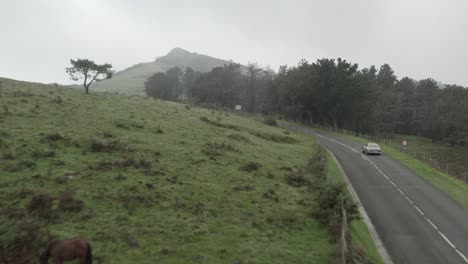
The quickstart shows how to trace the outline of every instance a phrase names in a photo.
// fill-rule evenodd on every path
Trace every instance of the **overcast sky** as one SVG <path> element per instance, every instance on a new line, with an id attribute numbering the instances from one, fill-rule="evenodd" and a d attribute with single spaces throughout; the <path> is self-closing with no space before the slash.
<path id="1" fill-rule="evenodd" d="M 176 47 L 245 64 L 256 61 L 261 65 L 269 65 L 276 70 L 281 64 L 296 65 L 301 58 L 313 61 L 319 58 L 335 58 L 340 57 L 359 64 L 361 68 L 386 63 L 390 64 L 400 78 L 406 76 L 418 79 L 431 77 L 440 82 L 468 86 L 468 0 L 439 0 L 351 0 L 258 1 L 252 0 L 214 1 L 96 0 L 0 0 L 0 76 L 22 80 L 50 83 L 71 83 L 64 69 L 72 58 L 89 58 L 98 63 L 111 62 L 117 71 L 137 63 L 151 61 Z"/>

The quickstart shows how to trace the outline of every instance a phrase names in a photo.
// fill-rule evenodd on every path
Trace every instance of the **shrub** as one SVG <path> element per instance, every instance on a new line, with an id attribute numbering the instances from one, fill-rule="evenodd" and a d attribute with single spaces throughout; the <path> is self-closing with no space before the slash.
<path id="1" fill-rule="evenodd" d="M 288 184 L 295 187 L 310 186 L 311 182 L 310 177 L 301 169 L 294 169 L 287 174 L 286 173 L 285 179 Z"/>
<path id="2" fill-rule="evenodd" d="M 54 198 L 48 193 L 43 192 L 39 192 L 39 193 L 34 194 L 27 206 L 28 211 L 29 211 L 38 215 L 42 217 L 47 217 L 49 216 L 52 209 Z"/>
<path id="3" fill-rule="evenodd" d="M 261 164 L 257 162 L 249 162 L 245 164 L 241 167 L 241 170 L 249 172 L 255 171 L 262 167 L 262 164 Z"/>
<path id="4" fill-rule="evenodd" d="M 240 154 L 240 150 L 229 144 L 222 142 L 224 143 L 215 143 L 209 142 L 211 143 L 207 143 L 202 151 L 205 154 L 211 157 L 224 155 L 223 154 L 228 151 L 233 152 L 239 152 Z"/>
<path id="5" fill-rule="evenodd" d="M 53 98 L 52 101 L 54 103 L 59 104 L 63 103 L 63 98 L 61 96 L 57 96 Z"/>
<path id="6" fill-rule="evenodd" d="M 10 132 L 8 130 L 1 128 L 0 129 L 0 137 L 8 137 L 10 136 Z"/>
<path id="7" fill-rule="evenodd" d="M 35 158 L 41 158 L 54 157 L 55 155 L 55 151 L 51 150 L 44 150 L 34 149 L 31 154 L 32 157 Z"/>
<path id="8" fill-rule="evenodd" d="M 277 202 L 279 201 L 279 198 L 274 189 L 270 188 L 268 189 L 264 192 L 263 193 L 263 197 L 269 199 L 273 200 Z"/>
<path id="9" fill-rule="evenodd" d="M 118 128 L 126 129 L 130 129 L 130 126 L 127 121 L 122 119 L 119 119 L 114 121 L 114 125 Z"/>
<path id="10" fill-rule="evenodd" d="M 61 134 L 57 133 L 51 133 L 53 134 L 49 134 L 44 137 L 43 141 L 53 142 L 58 141 L 65 140 L 65 136 L 64 138 Z"/>
<path id="11" fill-rule="evenodd" d="M 159 126 L 152 131 L 156 134 L 162 134 L 163 132 L 163 131 L 160 126 Z"/>
<path id="12" fill-rule="evenodd" d="M 251 140 L 245 137 L 240 134 L 231 134 L 227 136 L 229 138 L 234 140 L 243 142 L 247 143 L 251 143 Z"/>
<path id="13" fill-rule="evenodd" d="M 275 118 L 271 116 L 267 116 L 264 120 L 264 123 L 271 126 L 276 126 L 278 125 L 276 120 Z"/>
<path id="14" fill-rule="evenodd" d="M 250 191 L 255 190 L 255 186 L 253 185 L 247 185 L 243 186 L 237 186 L 233 187 L 233 191 Z"/>
<path id="15" fill-rule="evenodd" d="M 70 191 L 65 191 L 60 197 L 58 206 L 60 210 L 67 211 L 80 211 L 83 209 L 84 205 L 83 201 L 80 200 L 74 197 L 74 192 Z"/>
<path id="16" fill-rule="evenodd" d="M 115 151 L 122 150 L 132 151 L 132 149 L 127 146 L 126 145 L 126 144 L 118 140 L 114 139 L 109 140 L 105 140 L 93 139 L 91 142 L 90 148 L 92 152 L 111 152 Z"/>
<path id="17" fill-rule="evenodd" d="M 36 251 L 44 245 L 47 240 L 47 234 L 46 230 L 42 229 L 38 223 L 31 219 L 22 218 L 18 219 L 10 219 L 1 213 L 0 218 L 0 263 L 16 263 L 20 264 L 35 263 L 37 258 Z"/>
<path id="18" fill-rule="evenodd" d="M 238 131 L 241 129 L 238 126 L 229 124 L 225 124 L 215 121 L 213 121 L 205 117 L 201 117 L 200 120 L 206 123 L 217 127 L 231 129 Z"/>
<path id="19" fill-rule="evenodd" d="M 19 160 L 17 161 L 2 162 L 1 165 L 1 166 L 5 171 L 10 172 L 17 172 L 25 168 L 31 168 L 35 166 L 36 164 L 37 163 L 27 160 Z"/>
<path id="20" fill-rule="evenodd" d="M 134 122 L 131 123 L 131 126 L 136 128 L 143 129 L 144 127 L 144 123 L 134 121 Z"/>
<path id="21" fill-rule="evenodd" d="M 271 141 L 279 143 L 296 143 L 299 141 L 294 138 L 289 136 L 288 136 L 273 134 L 255 131 L 256 130 L 250 130 L 249 133 L 254 136 L 261 138 L 265 140 Z"/>
<path id="22" fill-rule="evenodd" d="M 335 238 L 339 237 L 341 233 L 342 213 L 342 202 L 347 213 L 347 222 L 351 224 L 351 221 L 359 218 L 358 210 L 356 205 L 346 192 L 345 186 L 341 184 L 335 184 L 323 183 L 316 189 L 315 206 L 313 212 L 313 216 L 320 222 L 328 226 L 331 233 Z"/>
<path id="23" fill-rule="evenodd" d="M 10 115 L 9 108 L 5 105 L 2 106 L 4 110 L 4 114 L 6 115 Z"/>

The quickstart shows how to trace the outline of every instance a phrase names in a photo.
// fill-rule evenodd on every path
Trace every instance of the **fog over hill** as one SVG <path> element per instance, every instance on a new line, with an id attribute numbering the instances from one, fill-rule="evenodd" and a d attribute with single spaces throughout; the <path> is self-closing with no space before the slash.
<path id="1" fill-rule="evenodd" d="M 96 91 L 103 91 L 116 92 L 128 94 L 143 95 L 144 93 L 144 81 L 150 76 L 155 73 L 165 71 L 172 67 L 177 66 L 183 70 L 188 66 L 197 71 L 206 72 L 215 67 L 230 63 L 230 61 L 220 59 L 188 51 L 181 48 L 173 48 L 167 55 L 156 58 L 156 61 L 145 63 L 140 63 L 118 72 L 116 72 L 113 78 L 96 83 L 92 89 Z"/>

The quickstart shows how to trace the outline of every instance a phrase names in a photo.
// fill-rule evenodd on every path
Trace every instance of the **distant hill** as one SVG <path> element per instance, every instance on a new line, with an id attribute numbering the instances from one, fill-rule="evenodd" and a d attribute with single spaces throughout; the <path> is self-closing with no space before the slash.
<path id="1" fill-rule="evenodd" d="M 130 67 L 122 71 L 117 72 L 111 79 L 102 81 L 95 84 L 92 88 L 95 91 L 102 91 L 117 92 L 127 94 L 141 95 L 144 94 L 144 81 L 150 76 L 155 73 L 165 71 L 172 67 L 177 66 L 183 70 L 187 67 L 190 67 L 196 71 L 207 72 L 215 67 L 230 63 L 230 61 L 228 61 L 192 52 L 187 51 L 181 48 L 173 48 L 166 56 L 158 57 L 155 61 L 146 63 L 140 63 Z"/>

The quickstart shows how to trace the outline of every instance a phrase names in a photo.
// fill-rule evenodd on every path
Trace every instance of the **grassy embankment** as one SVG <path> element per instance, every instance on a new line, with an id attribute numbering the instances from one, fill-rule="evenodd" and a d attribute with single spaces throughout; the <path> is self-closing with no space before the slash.
<path id="1" fill-rule="evenodd" d="M 391 146 L 382 142 L 378 142 L 381 146 L 384 153 L 390 155 L 404 164 L 409 168 L 413 170 L 430 182 L 435 186 L 448 194 L 455 200 L 461 204 L 466 209 L 468 209 L 468 183 L 467 183 L 448 174 L 440 171 L 408 154 L 406 154 Z M 455 156 L 464 157 L 468 157 L 468 150 L 458 147 L 453 148 L 442 144 L 432 143 L 427 139 L 423 139 L 416 137 L 408 137 L 398 136 L 395 141 L 404 138 L 410 142 L 408 149 L 408 152 L 418 151 L 422 152 L 427 151 L 427 155 L 431 155 L 434 157 L 436 152 L 438 156 L 445 157 L 452 157 L 456 152 Z M 345 137 L 361 143 L 368 143 L 367 139 L 346 134 L 331 132 L 338 136 Z M 462 164 L 461 160 L 457 162 L 457 166 L 467 166 L 466 159 L 463 165 Z"/>
<path id="2" fill-rule="evenodd" d="M 226 263 L 329 263 L 336 260 L 337 244 L 332 242 L 326 229 L 310 216 L 313 205 L 310 191 L 305 187 L 296 187 L 286 184 L 285 177 L 290 169 L 304 167 L 318 147 L 308 136 L 287 133 L 282 129 L 264 125 L 260 122 L 230 114 L 139 97 L 129 97 L 103 93 L 84 95 L 83 91 L 0 79 L 3 83 L 0 98 L 0 207 L 2 212 L 0 224 L 0 242 L 15 251 L 18 241 L 30 246 L 21 256 L 26 259 L 36 257 L 44 246 L 45 238 L 38 230 L 48 231 L 60 239 L 81 235 L 92 241 L 94 258 L 104 263 Z M 34 205 L 30 203 L 33 197 L 37 198 Z"/>
<path id="3" fill-rule="evenodd" d="M 375 263 L 384 263 L 381 258 L 379 254 L 365 222 L 361 219 L 352 221 L 349 227 L 349 230 L 351 234 L 352 243 L 358 246 L 364 250 L 371 259 L 375 261 Z M 327 169 L 330 179 L 336 182 L 344 185 L 346 184 L 344 179 L 345 175 L 343 175 L 338 165 L 329 153 L 328 158 Z"/>

